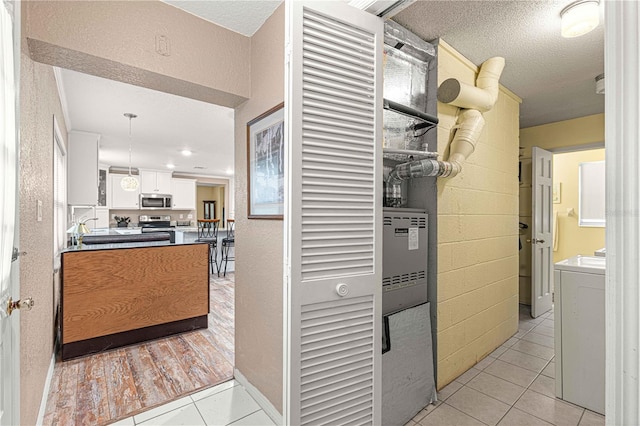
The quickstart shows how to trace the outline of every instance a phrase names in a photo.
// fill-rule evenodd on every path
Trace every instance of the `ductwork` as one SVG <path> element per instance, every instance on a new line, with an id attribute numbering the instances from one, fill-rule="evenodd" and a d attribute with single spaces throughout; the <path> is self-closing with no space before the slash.
<path id="1" fill-rule="evenodd" d="M 388 202 L 392 205 L 396 202 L 400 202 L 399 198 L 401 182 L 406 179 L 424 177 L 452 177 L 461 172 L 463 163 L 473 153 L 485 123 L 482 113 L 490 110 L 498 99 L 499 79 L 505 65 L 505 60 L 501 57 L 494 57 L 484 62 L 481 67 L 477 78 L 475 87 L 461 82 L 456 79 L 449 79 L 442 83 L 438 91 L 438 100 L 462 108 L 454 128 L 455 134 L 450 146 L 450 154 L 447 162 L 433 159 L 425 159 L 397 165 L 387 178 L 386 197 Z"/>
<path id="2" fill-rule="evenodd" d="M 438 87 L 437 97 L 439 101 L 448 104 L 463 108 L 479 110 L 481 112 L 487 112 L 493 107 L 498 98 L 499 86 L 499 79 L 504 68 L 505 64 L 505 59 L 501 57 L 495 57 L 487 60 L 482 65 L 474 86 L 469 85 L 454 78 L 447 79 Z"/>
<path id="3" fill-rule="evenodd" d="M 481 113 L 477 110 L 468 109 L 463 111 L 459 114 L 456 135 L 451 143 L 450 154 L 448 161 L 441 161 L 433 159 L 425 159 L 398 165 L 389 175 L 387 183 L 393 185 L 397 185 L 406 179 L 430 176 L 447 177 L 457 175 L 462 169 L 462 165 L 468 156 L 474 152 L 476 143 L 482 131 L 485 121 Z"/>

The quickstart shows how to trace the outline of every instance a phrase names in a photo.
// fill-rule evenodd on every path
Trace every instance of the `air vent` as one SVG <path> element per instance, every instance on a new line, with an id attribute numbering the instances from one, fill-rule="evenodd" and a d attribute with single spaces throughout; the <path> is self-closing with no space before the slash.
<path id="1" fill-rule="evenodd" d="M 397 275 L 388 277 L 384 277 L 382 281 L 383 286 L 406 283 L 424 279 L 426 277 L 426 273 L 423 269 L 422 271 L 413 272 L 405 274 Z"/>
<path id="2" fill-rule="evenodd" d="M 391 226 L 392 224 L 392 218 L 390 217 L 386 217 L 385 215 L 383 222 L 383 226 Z"/>
<path id="3" fill-rule="evenodd" d="M 198 169 L 203 170 L 208 168 L 205 166 L 194 166 L 194 169 Z"/>

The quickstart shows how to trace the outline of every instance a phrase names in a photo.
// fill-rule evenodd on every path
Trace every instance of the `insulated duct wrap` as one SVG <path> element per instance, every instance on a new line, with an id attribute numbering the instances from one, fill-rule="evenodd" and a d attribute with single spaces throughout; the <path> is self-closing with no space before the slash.
<path id="1" fill-rule="evenodd" d="M 449 79 L 442 83 L 438 91 L 438 100 L 447 103 L 463 108 L 458 115 L 457 123 L 453 128 L 455 134 L 450 145 L 450 154 L 447 162 L 433 159 L 425 159 L 398 165 L 389 175 L 387 179 L 387 191 L 385 196 L 393 201 L 395 190 L 403 180 L 430 176 L 447 177 L 453 177 L 461 172 L 463 163 L 474 151 L 485 123 L 482 113 L 490 110 L 498 99 L 499 79 L 505 65 L 505 58 L 495 57 L 484 62 L 481 67 L 474 87 L 461 82 L 456 79 Z"/>

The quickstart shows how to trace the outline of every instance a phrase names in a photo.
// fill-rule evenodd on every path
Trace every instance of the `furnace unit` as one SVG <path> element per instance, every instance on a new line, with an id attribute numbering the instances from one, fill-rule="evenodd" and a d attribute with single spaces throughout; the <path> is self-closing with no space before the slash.
<path id="1" fill-rule="evenodd" d="M 383 281 L 382 304 L 383 316 L 427 302 L 427 239 L 428 235 L 427 222 L 428 216 L 422 209 L 384 209 L 383 234 Z"/>

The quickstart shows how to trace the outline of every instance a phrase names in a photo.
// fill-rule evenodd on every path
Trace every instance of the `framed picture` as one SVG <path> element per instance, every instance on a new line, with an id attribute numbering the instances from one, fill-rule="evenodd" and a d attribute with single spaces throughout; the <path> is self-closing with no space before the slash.
<path id="1" fill-rule="evenodd" d="M 284 105 L 283 102 L 247 123 L 248 191 L 248 219 L 283 219 L 284 207 Z"/>

